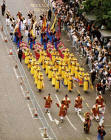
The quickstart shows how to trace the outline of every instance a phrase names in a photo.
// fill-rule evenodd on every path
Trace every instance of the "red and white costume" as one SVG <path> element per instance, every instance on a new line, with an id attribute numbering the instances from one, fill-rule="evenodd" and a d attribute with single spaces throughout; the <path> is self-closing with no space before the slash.
<path id="1" fill-rule="evenodd" d="M 47 113 L 48 111 L 51 107 L 52 102 L 52 98 L 49 96 L 45 97 L 44 96 L 45 102 L 45 107 Z"/>
<path id="2" fill-rule="evenodd" d="M 65 96 L 62 101 L 63 101 L 63 103 L 68 109 L 69 107 L 69 105 L 71 102 L 69 98 L 70 97 Z"/>
<path id="3" fill-rule="evenodd" d="M 94 104 L 96 105 L 93 105 L 92 111 L 94 119 L 95 118 L 98 122 L 99 118 L 99 108 L 98 104 Z"/>
<path id="4" fill-rule="evenodd" d="M 63 104 L 63 103 L 60 105 L 56 103 L 57 107 L 61 108 L 60 109 L 59 114 L 61 120 L 63 121 L 63 119 L 66 115 L 67 113 L 67 109 L 66 105 Z"/>
<path id="5" fill-rule="evenodd" d="M 76 112 L 80 112 L 82 108 L 82 97 L 78 96 L 77 98 L 76 96 L 75 102 L 75 106 L 74 104 L 75 110 Z"/>
<path id="6" fill-rule="evenodd" d="M 103 95 L 98 95 L 96 99 L 96 104 L 98 104 L 99 108 L 99 112 L 103 114 L 105 113 L 105 107 L 104 100 L 102 96 Z"/>

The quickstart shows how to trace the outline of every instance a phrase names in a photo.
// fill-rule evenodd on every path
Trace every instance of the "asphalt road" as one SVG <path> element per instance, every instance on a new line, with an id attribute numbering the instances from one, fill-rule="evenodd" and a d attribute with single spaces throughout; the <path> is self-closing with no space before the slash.
<path id="1" fill-rule="evenodd" d="M 95 102 L 95 99 L 96 95 L 95 90 L 90 90 L 89 94 L 85 94 L 82 89 L 83 88 L 78 87 L 78 85 L 76 82 L 72 93 L 68 93 L 68 90 L 61 84 L 61 88 L 59 92 L 57 93 L 45 74 L 43 70 L 44 76 L 45 87 L 44 90 L 40 93 L 38 93 L 38 91 L 35 85 L 34 86 L 34 82 L 33 78 L 28 70 L 26 65 L 22 61 L 22 65 L 24 69 L 26 74 L 32 90 L 34 91 L 34 95 L 43 113 L 41 117 L 45 118 L 47 122 L 51 128 L 51 133 L 53 132 L 54 133 L 52 137 L 55 136 L 56 139 L 61 140 L 96 140 L 97 138 L 97 126 L 98 126 L 97 122 L 93 121 L 92 120 L 92 124 L 90 132 L 88 135 L 84 134 L 83 129 L 83 124 L 82 120 L 84 112 L 89 111 L 90 111 L 92 107 Z M 0 111 L 3 112 L 3 117 L 0 116 L 4 123 L 2 124 L 1 125 L 1 131 L 0 135 L 3 140 L 16 139 L 27 140 L 28 138 L 33 139 L 41 140 L 43 138 L 40 134 L 40 129 L 38 129 L 43 127 L 43 124 L 41 124 L 41 120 L 36 120 L 33 118 L 31 112 L 29 116 L 29 109 L 28 111 L 29 105 L 27 108 L 27 104 L 29 104 L 32 109 L 33 107 L 30 102 L 25 101 L 20 88 L 19 81 L 20 80 L 17 81 L 16 77 L 16 73 L 14 73 L 13 68 L 15 64 L 14 58 L 12 55 L 11 57 L 7 56 L 7 52 L 5 48 L 9 51 L 9 47 L 11 47 L 12 43 L 9 38 L 9 31 L 7 27 L 5 25 L 5 18 L 1 17 L 1 24 L 4 24 L 5 30 L 9 41 L 7 44 L 3 43 L 2 38 L 2 34 L 0 40 L 1 46 L 5 46 L 4 48 L 0 49 L 0 51 L 4 52 L 4 56 L 0 56 L 1 60 L 0 67 L 4 69 L 2 70 L 3 76 L 3 78 L 1 76 L 1 82 L 3 85 L 0 85 L 1 94 L 3 93 L 1 92 L 7 93 L 6 97 L 4 93 L 4 99 L 0 98 L 1 102 Z M 7 0 L 6 3 L 7 3 L 7 7 L 14 16 L 17 14 L 18 10 L 22 12 L 24 16 L 26 16 L 28 11 L 30 10 L 34 10 L 36 14 L 37 18 L 38 18 L 41 13 L 47 11 L 47 6 L 42 0 L 35 1 L 37 0 L 21 0 L 17 1 L 13 0 Z M 55 103 L 59 103 L 63 98 L 67 93 L 68 95 L 71 100 L 71 104 L 66 118 L 63 124 L 56 124 L 59 120 L 59 118 L 58 114 L 59 110 L 56 106 Z M 111 97 L 106 95 L 105 97 L 106 101 L 108 97 L 108 99 L 106 110 L 105 119 L 105 123 L 104 123 L 107 134 L 105 137 L 105 140 L 110 140 L 111 138 L 111 122 L 110 101 Z M 77 115 L 74 110 L 74 100 L 79 92 L 82 96 L 84 98 L 83 105 L 83 109 L 81 115 L 82 116 L 77 116 Z M 53 102 L 50 114 L 49 115 L 44 113 L 44 101 L 43 97 L 47 95 L 48 93 L 52 93 L 51 94 L 53 101 Z M 64 33 L 63 32 L 62 39 L 66 47 L 70 48 L 70 51 L 72 51 L 71 44 L 71 42 L 67 40 L 68 36 Z M 84 60 L 80 59 L 80 58 L 76 52 L 75 55 L 78 58 L 80 63 L 82 64 Z M 7 71 L 10 71 L 11 74 L 10 74 L 6 77 L 5 78 Z M 5 108 L 4 104 L 8 107 L 8 112 L 7 110 L 3 111 Z M 20 75 L 20 73 L 17 69 L 17 75 Z M 6 62 L 10 63 L 9 68 Z M 7 79 L 11 79 L 10 84 Z M 3 84 L 3 80 L 2 79 L 6 79 Z M 12 116 L 10 118 L 9 112 Z M 7 92 L 5 90 L 7 86 Z M 7 132 L 5 135 L 4 131 Z M 14 88 L 9 88 L 12 86 Z M 10 101 L 9 103 L 9 99 L 10 97 Z M 17 115 L 15 115 L 16 113 L 17 111 Z M 17 132 L 14 131 L 17 130 Z M 4 71 L 7 70 L 6 72 Z M 9 121 L 10 123 L 7 122 Z M 9 129 L 10 131 L 7 130 Z"/>

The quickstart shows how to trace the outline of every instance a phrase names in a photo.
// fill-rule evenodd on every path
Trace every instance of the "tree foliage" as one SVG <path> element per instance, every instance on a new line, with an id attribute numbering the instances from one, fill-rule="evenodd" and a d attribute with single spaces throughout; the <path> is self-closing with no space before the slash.
<path id="1" fill-rule="evenodd" d="M 83 1 L 82 4 L 84 8 L 82 9 L 82 13 L 83 11 L 86 12 L 88 14 L 96 15 L 97 19 L 96 22 L 102 25 L 102 24 L 104 25 L 109 29 L 111 29 L 111 0 L 85 0 L 87 1 Z"/>

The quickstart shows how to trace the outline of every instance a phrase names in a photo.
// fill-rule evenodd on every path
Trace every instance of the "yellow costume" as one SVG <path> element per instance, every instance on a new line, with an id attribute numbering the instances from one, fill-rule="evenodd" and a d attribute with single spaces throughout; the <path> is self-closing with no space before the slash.
<path id="1" fill-rule="evenodd" d="M 38 77 L 37 88 L 39 91 L 39 92 L 44 88 L 43 75 L 41 72 Z"/>
<path id="2" fill-rule="evenodd" d="M 73 88 L 73 81 L 72 76 L 73 75 L 69 74 L 68 81 L 68 91 L 71 92 Z"/>
<path id="3" fill-rule="evenodd" d="M 84 74 L 84 79 L 83 88 L 84 92 L 87 92 L 89 88 L 89 74 Z"/>
<path id="4" fill-rule="evenodd" d="M 60 75 L 58 73 L 56 76 L 55 83 L 55 87 L 56 91 L 58 91 L 60 87 Z"/>

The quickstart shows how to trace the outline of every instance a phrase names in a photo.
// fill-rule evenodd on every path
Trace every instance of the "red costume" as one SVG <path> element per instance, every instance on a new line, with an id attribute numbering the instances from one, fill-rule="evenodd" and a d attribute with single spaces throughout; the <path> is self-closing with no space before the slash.
<path id="1" fill-rule="evenodd" d="M 82 97 L 78 96 L 77 98 L 76 96 L 75 103 L 74 107 L 77 108 L 82 108 Z"/>
<path id="2" fill-rule="evenodd" d="M 67 94 L 63 99 L 64 100 L 62 100 L 64 105 L 68 108 L 69 108 L 69 105 L 71 102 Z"/>
<path id="3" fill-rule="evenodd" d="M 63 103 L 60 105 L 56 103 L 58 105 L 56 106 L 60 108 L 59 115 L 61 117 L 65 117 L 67 112 L 67 108 L 66 105 L 63 104 Z"/>
<path id="4" fill-rule="evenodd" d="M 44 98 L 46 102 L 45 103 L 45 108 L 51 108 L 52 100 L 49 94 L 46 98 L 45 96 Z"/>
<path id="5" fill-rule="evenodd" d="M 94 116 L 98 121 L 99 117 L 99 109 L 98 104 L 94 104 L 96 105 L 93 105 L 92 112 Z"/>
<path id="6" fill-rule="evenodd" d="M 89 133 L 90 128 L 91 124 L 90 114 L 91 113 L 87 112 L 86 111 L 85 116 L 84 129 L 85 132 L 88 133 Z"/>
<path id="7" fill-rule="evenodd" d="M 104 102 L 104 100 L 102 96 L 103 95 L 98 95 L 96 99 L 96 102 L 97 104 L 102 106 Z"/>

